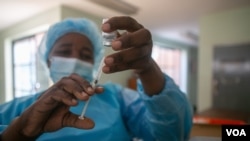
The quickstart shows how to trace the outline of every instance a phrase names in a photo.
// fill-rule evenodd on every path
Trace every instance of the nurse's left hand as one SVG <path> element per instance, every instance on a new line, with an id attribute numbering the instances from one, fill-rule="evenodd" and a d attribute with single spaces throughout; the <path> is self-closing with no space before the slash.
<path id="1" fill-rule="evenodd" d="M 138 71 L 144 71 L 148 69 L 152 66 L 154 65 L 153 60 L 151 57 L 152 47 L 152 42 L 151 35 L 150 31 L 145 28 L 134 19 L 130 17 L 112 17 L 102 25 L 102 30 L 105 32 L 109 32 L 119 30 L 124 30 L 125 32 L 121 34 L 118 33 L 118 38 L 113 41 L 111 47 L 112 45 L 113 50 L 117 51 L 117 53 L 112 54 L 108 56 L 105 58 L 105 62 L 106 66 L 103 68 L 103 72 L 108 73 L 112 73 L 120 71 L 122 71 L 130 69 L 134 69 Z"/>
<path id="2" fill-rule="evenodd" d="M 143 85 L 145 92 L 150 96 L 157 94 L 163 89 L 165 82 L 165 78 L 160 68 L 151 57 L 152 49 L 153 45 L 150 31 L 144 27 L 134 19 L 130 17 L 125 17 L 112 17 L 102 25 L 102 30 L 105 32 L 124 30 L 125 32 L 119 35 L 118 33 L 118 38 L 113 41 L 111 45 L 115 53 L 107 56 L 104 61 L 105 65 L 102 69 L 104 73 L 112 73 L 131 69 L 135 71 L 138 75 Z"/>

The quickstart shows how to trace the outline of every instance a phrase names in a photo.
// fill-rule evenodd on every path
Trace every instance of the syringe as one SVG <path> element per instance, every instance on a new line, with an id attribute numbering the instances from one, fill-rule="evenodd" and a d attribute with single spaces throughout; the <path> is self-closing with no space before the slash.
<path id="1" fill-rule="evenodd" d="M 92 88 L 95 89 L 96 85 L 97 85 L 102 73 L 102 68 L 104 65 L 104 57 L 101 61 L 101 62 L 99 66 L 96 74 L 91 84 Z M 84 116 L 86 112 L 88 105 L 90 101 L 91 97 L 86 101 L 86 102 L 83 108 L 81 115 L 79 116 L 79 120 L 80 119 L 84 120 Z"/>
<path id="2" fill-rule="evenodd" d="M 111 45 L 112 41 L 116 38 L 117 32 L 118 31 L 116 31 L 108 33 L 102 32 L 103 41 L 103 45 L 107 47 L 111 47 Z M 96 85 L 97 85 L 102 73 L 102 68 L 104 65 L 104 56 L 103 59 L 102 59 L 98 69 L 96 75 L 93 80 L 91 84 L 93 86 L 91 87 L 95 89 Z M 81 115 L 78 117 L 83 120 L 90 100 L 90 97 L 86 102 L 83 108 Z M 108 19 L 106 18 L 104 19 L 103 19 L 102 23 L 104 24 Z"/>

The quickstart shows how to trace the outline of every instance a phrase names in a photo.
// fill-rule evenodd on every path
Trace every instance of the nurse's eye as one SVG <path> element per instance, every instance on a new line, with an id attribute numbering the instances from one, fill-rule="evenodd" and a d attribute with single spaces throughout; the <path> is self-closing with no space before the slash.
<path id="1" fill-rule="evenodd" d="M 59 56 L 63 56 L 67 57 L 71 55 L 72 51 L 72 45 L 73 47 L 72 43 L 69 43 L 65 42 L 67 43 L 62 43 L 55 47 L 57 48 L 54 50 L 54 54 L 58 55 Z"/>
<path id="2" fill-rule="evenodd" d="M 91 47 L 85 46 L 83 46 L 80 51 L 80 55 L 81 59 L 85 61 L 90 61 L 91 63 L 94 59 L 93 55 L 93 51 L 92 51 Z"/>
<path id="3" fill-rule="evenodd" d="M 56 55 L 63 56 L 69 56 L 71 54 L 71 50 L 58 50 L 54 52 Z"/>
<path id="4" fill-rule="evenodd" d="M 93 55 L 90 53 L 86 52 L 82 52 L 81 55 L 81 59 L 87 61 L 92 61 L 93 59 Z"/>

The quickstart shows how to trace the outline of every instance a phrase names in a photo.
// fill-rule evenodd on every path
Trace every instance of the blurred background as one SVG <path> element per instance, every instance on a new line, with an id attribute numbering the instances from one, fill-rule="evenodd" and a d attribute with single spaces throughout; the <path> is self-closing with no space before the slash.
<path id="1" fill-rule="evenodd" d="M 167 0 L 159 0 L 155 1 L 149 0 L 52 0 L 0 0 L 0 91 L 0 103 L 6 102 L 16 97 L 29 95 L 47 89 L 51 84 L 46 70 L 36 54 L 37 49 L 42 38 L 50 25 L 54 23 L 70 17 L 86 17 L 91 19 L 100 25 L 103 18 L 115 16 L 130 16 L 134 18 L 152 33 L 154 44 L 152 56 L 160 66 L 162 70 L 174 79 L 181 89 L 187 96 L 194 109 L 195 126 L 194 127 L 196 132 L 192 132 L 192 136 L 220 136 L 220 123 L 230 120 L 249 122 L 250 116 L 250 50 L 250 0 L 191 0 L 185 1 L 177 0 L 173 1 Z M 100 83 L 111 81 L 119 83 L 125 87 L 136 88 L 135 80 L 136 76 L 130 71 L 119 72 L 119 73 L 104 75 Z M 114 51 L 106 48 L 106 56 Z M 214 120 L 219 122 L 211 123 Z"/>

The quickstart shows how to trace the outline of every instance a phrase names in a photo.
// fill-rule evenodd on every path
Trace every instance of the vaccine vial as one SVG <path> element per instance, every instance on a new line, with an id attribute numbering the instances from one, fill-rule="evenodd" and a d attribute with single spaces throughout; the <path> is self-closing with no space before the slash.
<path id="1" fill-rule="evenodd" d="M 105 32 L 102 32 L 103 41 L 103 45 L 107 47 L 111 47 L 112 40 L 113 41 L 116 37 L 116 31 L 114 31 L 109 33 Z M 108 19 L 109 18 L 105 18 L 102 20 L 102 24 L 106 22 Z"/>

